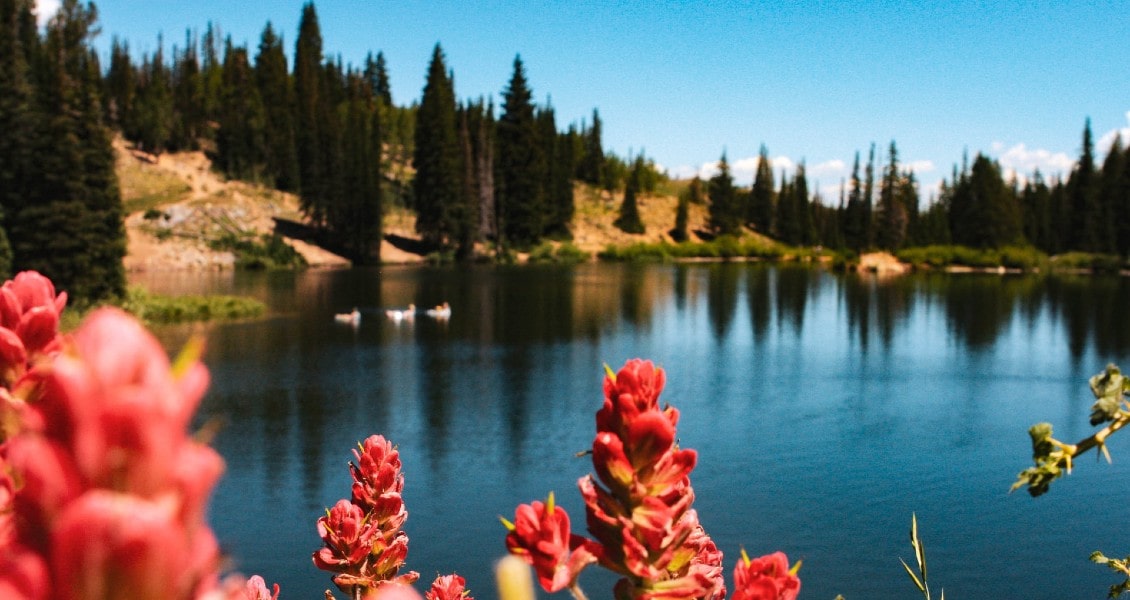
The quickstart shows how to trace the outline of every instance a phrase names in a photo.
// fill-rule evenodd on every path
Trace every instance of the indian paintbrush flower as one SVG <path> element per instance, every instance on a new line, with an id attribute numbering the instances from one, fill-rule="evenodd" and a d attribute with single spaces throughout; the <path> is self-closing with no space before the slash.
<path id="1" fill-rule="evenodd" d="M 100 309 L 92 313 L 71 337 L 60 337 L 55 330 L 66 296 L 55 293 L 50 281 L 35 274 L 23 274 L 0 288 L 0 331 L 15 331 L 29 356 L 15 393 L 2 388 L 7 438 L 0 443 L 0 597 L 17 599 L 86 598 L 166 599 L 274 599 L 258 593 L 258 587 L 238 583 L 234 594 L 219 579 L 220 556 L 218 544 L 204 517 L 207 499 L 223 469 L 223 461 L 215 451 L 186 434 L 192 416 L 208 384 L 208 373 L 192 350 L 173 366 L 157 341 L 135 319 L 116 309 Z"/>
<path id="2" fill-rule="evenodd" d="M 750 560 L 743 549 L 741 558 L 736 565 L 734 571 L 735 593 L 731 600 L 795 600 L 800 590 L 800 581 L 796 574 L 800 563 L 790 569 L 786 555 L 780 551 Z"/>
<path id="3" fill-rule="evenodd" d="M 679 447 L 675 440 L 679 411 L 658 403 L 665 384 L 665 373 L 649 361 L 633 359 L 616 373 L 606 368 L 603 405 L 596 414 L 596 432 L 591 451 L 594 474 L 581 477 L 577 483 L 585 504 L 587 528 L 594 541 L 570 533 L 568 515 L 553 503 L 552 494 L 547 503 L 535 502 L 517 507 L 514 523 L 502 520 L 509 530 L 506 540 L 509 551 L 532 565 L 542 587 L 551 592 L 570 587 L 579 598 L 584 596 L 574 587 L 577 574 L 592 561 L 624 576 L 613 589 L 616 600 L 657 600 L 722 599 L 725 595 L 721 552 L 703 529 L 692 506 L 695 495 L 688 476 L 697 463 L 696 451 Z M 760 600 L 771 596 L 757 595 L 770 584 L 782 590 L 780 598 L 794 598 L 800 582 L 785 566 L 780 577 L 762 564 L 769 559 L 758 559 L 735 580 L 736 598 Z"/>
<path id="4" fill-rule="evenodd" d="M 356 462 L 349 465 L 353 479 L 351 500 L 341 499 L 317 521 L 316 528 L 325 546 L 313 554 L 313 562 L 318 568 L 335 573 L 332 579 L 339 589 L 352 596 L 369 593 L 390 582 L 408 584 L 415 582 L 420 575 L 413 571 L 397 575 L 407 556 L 408 537 L 400 528 L 408 516 L 402 499 L 403 477 L 398 451 L 382 436 L 374 435 L 361 442 L 353 452 Z"/>

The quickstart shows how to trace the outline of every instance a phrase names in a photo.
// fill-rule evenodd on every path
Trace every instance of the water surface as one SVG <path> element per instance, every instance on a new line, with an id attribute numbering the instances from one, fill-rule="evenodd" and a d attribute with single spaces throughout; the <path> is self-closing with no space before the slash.
<path id="1" fill-rule="evenodd" d="M 1130 286 L 1126 279 L 934 274 L 880 281 L 801 267 L 746 264 L 630 266 L 601 264 L 576 267 L 390 268 L 295 273 L 147 276 L 144 282 L 156 291 L 217 291 L 255 295 L 268 303 L 271 315 L 265 320 L 209 327 L 207 361 L 214 379 L 199 418 L 220 418 L 227 424 L 214 442 L 229 466 L 213 498 L 210 521 L 239 569 L 281 583 L 284 599 L 317 598 L 332 583 L 309 560 L 319 545 L 313 521 L 348 491 L 350 450 L 358 440 L 380 432 L 399 446 L 404 464 L 411 567 L 428 583 L 438 573 L 460 572 L 478 600 L 495 599 L 490 566 L 505 551 L 498 516 L 551 491 L 583 529 L 583 511 L 575 483 L 592 465 L 574 454 L 590 446 L 601 397 L 602 364 L 617 368 L 629 357 L 651 358 L 668 371 L 665 400 L 680 409 L 679 441 L 700 453 L 692 477 L 700 519 L 726 555 L 727 580 L 743 546 L 752 556 L 779 549 L 804 562 L 802 598 L 915 598 L 898 558 L 914 562 L 906 531 L 914 512 L 927 549 L 932 587 L 953 598 L 1099 598 L 1116 578 L 1086 560 L 1092 549 L 1119 556 L 1130 552 L 1130 538 L 1112 525 L 1126 521 L 1130 445 L 1113 440 L 1114 465 L 1083 459 L 1074 474 L 1037 500 L 1007 488 L 1030 460 L 1027 427 L 1051 420 L 1060 439 L 1073 441 L 1090 434 L 1087 378 L 1109 362 L 1130 365 Z M 392 324 L 380 312 L 386 307 L 442 303 L 453 306 L 451 320 Z M 581 579 L 591 598 L 609 598 L 612 579 L 592 568 Z M 332 315 L 358 306 L 364 316 L 359 328 L 334 325 Z M 186 335 L 187 328 L 162 328 L 158 333 L 171 349 Z"/>

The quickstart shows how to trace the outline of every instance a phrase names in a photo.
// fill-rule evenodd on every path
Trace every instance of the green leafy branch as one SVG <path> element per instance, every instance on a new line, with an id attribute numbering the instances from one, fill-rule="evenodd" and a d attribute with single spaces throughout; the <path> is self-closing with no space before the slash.
<path id="1" fill-rule="evenodd" d="M 1130 557 L 1119 559 L 1112 559 L 1105 556 L 1099 551 L 1095 551 L 1090 555 L 1090 560 L 1098 564 L 1105 564 L 1112 570 L 1127 577 L 1125 581 L 1119 583 L 1111 586 L 1107 597 L 1112 599 L 1117 598 L 1124 593 L 1130 592 Z"/>
<path id="2" fill-rule="evenodd" d="M 1034 466 L 1026 469 L 1019 474 L 1016 482 L 1011 486 L 1010 491 L 1027 485 L 1030 496 L 1037 497 L 1047 492 L 1051 483 L 1062 476 L 1071 473 L 1074 459 L 1095 447 L 1110 462 L 1111 458 L 1106 445 L 1107 438 L 1130 422 L 1130 404 L 1127 400 L 1127 395 L 1130 390 L 1130 379 L 1122 375 L 1118 367 L 1112 364 L 1106 367 L 1105 371 L 1090 378 L 1089 382 L 1090 388 L 1096 399 L 1090 417 L 1090 424 L 1096 426 L 1106 422 L 1107 425 L 1090 436 L 1074 444 L 1064 443 L 1054 438 L 1052 424 L 1040 422 L 1029 429 L 1032 442 Z"/>

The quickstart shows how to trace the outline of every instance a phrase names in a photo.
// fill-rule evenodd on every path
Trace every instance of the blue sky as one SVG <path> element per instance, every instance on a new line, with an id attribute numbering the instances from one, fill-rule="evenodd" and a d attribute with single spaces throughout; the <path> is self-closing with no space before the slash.
<path id="1" fill-rule="evenodd" d="M 496 104 L 511 74 L 514 56 L 520 53 L 537 102 L 553 101 L 560 128 L 589 119 L 594 108 L 601 112 L 605 146 L 620 155 L 643 151 L 674 175 L 709 174 L 724 150 L 740 184 L 749 184 L 759 147 L 764 143 L 780 172 L 803 160 L 827 202 L 837 201 L 840 180 L 849 176 L 854 155 L 875 143 L 882 161 L 891 139 L 897 143 L 901 163 L 916 170 L 925 200 L 965 153 L 984 152 L 1023 176 L 1038 168 L 1045 174 L 1065 173 L 1079 156 L 1084 119 L 1090 117 L 1101 160 L 1116 130 L 1130 140 L 1130 2 L 1103 2 L 576 2 L 323 0 L 316 4 L 326 53 L 358 66 L 369 51 L 385 52 L 395 102 L 404 104 L 420 97 L 432 48 L 441 43 L 460 98 L 494 97 Z M 102 31 L 96 45 L 105 51 L 114 35 L 128 41 L 133 52 L 154 52 L 160 32 L 167 48 L 184 43 L 186 28 L 202 31 L 210 20 L 237 44 L 255 47 L 267 20 L 282 34 L 291 59 L 303 0 L 106 0 L 97 3 Z M 53 0 L 40 0 L 46 14 Z"/>

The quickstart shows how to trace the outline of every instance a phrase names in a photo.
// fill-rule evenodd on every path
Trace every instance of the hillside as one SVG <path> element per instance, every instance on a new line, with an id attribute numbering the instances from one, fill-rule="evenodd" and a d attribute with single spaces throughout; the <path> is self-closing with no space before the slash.
<path id="1" fill-rule="evenodd" d="M 259 235 L 273 231 L 273 217 L 302 221 L 297 196 L 242 182 L 226 180 L 212 170 L 210 162 L 203 152 L 171 153 L 155 156 L 136 151 L 119 138 L 114 144 L 118 155 L 117 171 L 121 187 L 129 248 L 125 260 L 126 271 L 202 269 L 225 269 L 234 266 L 233 253 L 211 249 L 208 242 L 227 234 Z M 633 236 L 613 227 L 622 197 L 578 184 L 575 189 L 576 213 L 572 227 L 575 246 L 594 254 L 608 245 L 669 240 L 668 230 L 673 226 L 677 199 L 673 194 L 639 197 L 639 210 L 647 233 Z M 284 238 L 313 267 L 347 267 L 350 261 L 299 239 Z M 414 239 L 414 217 L 405 210 L 395 210 L 385 216 L 385 233 Z M 421 263 L 424 257 L 402 250 L 385 241 L 380 252 L 385 263 Z M 701 229 L 707 220 L 705 206 L 690 206 L 689 230 Z"/>

